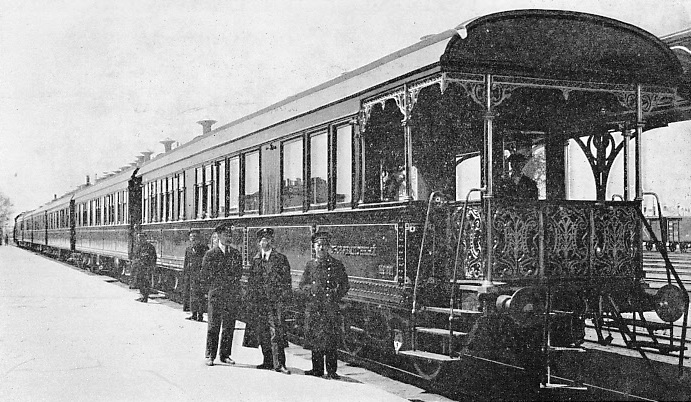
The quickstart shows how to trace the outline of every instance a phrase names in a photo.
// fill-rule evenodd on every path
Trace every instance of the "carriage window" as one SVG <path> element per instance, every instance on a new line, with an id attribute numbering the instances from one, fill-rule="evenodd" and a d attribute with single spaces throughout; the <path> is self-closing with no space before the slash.
<path id="1" fill-rule="evenodd" d="M 383 108 L 378 104 L 373 108 L 364 134 L 364 150 L 365 202 L 390 201 L 396 201 L 405 195 L 404 131 L 401 123 L 403 116 L 394 100 L 388 100 Z"/>
<path id="2" fill-rule="evenodd" d="M 157 181 L 158 185 L 157 197 L 158 203 L 158 220 L 162 222 L 165 221 L 166 206 L 165 203 L 165 193 L 166 191 L 165 186 L 166 182 L 164 178 Z"/>
<path id="3" fill-rule="evenodd" d="M 157 207 L 158 200 L 157 195 L 158 191 L 157 187 L 157 181 L 152 181 L 154 182 L 150 182 L 150 191 L 149 193 L 151 202 L 150 207 L 150 222 L 156 222 L 158 219 L 158 205 Z"/>
<path id="4" fill-rule="evenodd" d="M 302 207 L 303 203 L 303 190 L 304 186 L 303 179 L 303 145 L 302 138 L 282 143 L 283 148 L 282 157 L 283 157 L 282 170 L 283 174 L 282 179 L 282 188 L 281 197 L 283 210 L 297 209 Z"/>
<path id="5" fill-rule="evenodd" d="M 239 197 L 239 157 L 233 157 L 228 160 L 228 174 L 229 178 L 228 189 L 228 197 L 229 201 L 228 206 L 228 213 L 237 213 L 238 209 Z"/>
<path id="6" fill-rule="evenodd" d="M 226 165 L 225 160 L 220 160 L 222 161 L 217 162 L 218 171 L 216 183 L 217 183 L 217 210 L 216 217 L 226 217 Z"/>
<path id="7" fill-rule="evenodd" d="M 171 176 L 171 185 L 170 190 L 171 204 L 170 219 L 174 221 L 178 219 L 178 196 L 177 192 L 178 184 L 178 174 Z"/>
<path id="8" fill-rule="evenodd" d="M 245 158 L 244 181 L 244 207 L 243 212 L 248 213 L 255 213 L 259 211 L 259 189 L 260 185 L 259 174 L 259 152 L 257 151 L 246 153 Z"/>
<path id="9" fill-rule="evenodd" d="M 206 165 L 204 171 L 204 218 L 208 218 L 215 215 L 214 207 L 215 203 L 215 190 L 214 186 L 216 173 L 213 165 Z"/>
<path id="10" fill-rule="evenodd" d="M 474 152 L 456 156 L 456 200 L 460 200 L 465 201 L 469 191 L 474 188 L 481 188 L 481 158 L 479 152 Z M 480 200 L 480 192 L 474 192 L 470 195 L 469 200 Z"/>
<path id="11" fill-rule="evenodd" d="M 178 211 L 177 216 L 178 220 L 184 220 L 186 217 L 186 207 L 185 184 L 185 173 L 183 172 L 177 175 L 178 177 L 177 193 Z"/>
<path id="12" fill-rule="evenodd" d="M 195 218 L 199 218 L 203 217 L 204 213 L 203 206 L 204 206 L 203 197 L 204 190 L 203 183 L 203 167 L 199 167 L 195 169 Z"/>
<path id="13" fill-rule="evenodd" d="M 338 127 L 336 134 L 336 188 L 335 201 L 337 205 L 342 204 L 350 204 L 352 200 L 352 180 L 353 176 L 352 169 L 352 125 Z"/>
<path id="14" fill-rule="evenodd" d="M 172 184 L 173 178 L 168 176 L 165 180 L 166 186 L 165 195 L 166 201 L 165 206 L 166 204 L 166 215 L 165 220 L 168 221 L 172 220 L 173 214 L 173 203 L 174 205 L 172 194 Z"/>
<path id="15" fill-rule="evenodd" d="M 328 199 L 328 190 L 329 192 L 327 168 L 328 156 L 327 132 L 322 132 L 310 136 L 310 167 L 311 171 L 310 178 L 310 205 L 314 207 L 326 207 Z"/>

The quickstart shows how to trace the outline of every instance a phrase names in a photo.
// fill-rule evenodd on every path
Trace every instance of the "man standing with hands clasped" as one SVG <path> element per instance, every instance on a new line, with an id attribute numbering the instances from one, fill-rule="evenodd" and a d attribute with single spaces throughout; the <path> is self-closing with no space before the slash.
<path id="1" fill-rule="evenodd" d="M 190 246 L 186 248 L 183 266 L 183 273 L 184 279 L 183 283 L 183 310 L 187 311 L 191 311 L 191 315 L 186 319 L 191 320 L 203 321 L 204 307 L 204 289 L 203 278 L 201 275 L 202 263 L 204 255 L 210 248 L 201 242 L 200 230 L 196 229 L 191 229 L 189 233 Z M 189 308 L 184 310 L 184 305 Z"/>
<path id="2" fill-rule="evenodd" d="M 231 246 L 232 226 L 221 224 L 215 230 L 219 237 L 219 244 L 204 254 L 202 265 L 202 278 L 205 278 L 208 288 L 208 324 L 206 348 L 206 366 L 213 366 L 218 351 L 221 363 L 234 364 L 236 363 L 230 358 L 236 318 L 241 304 L 240 287 L 240 280 L 242 273 L 242 258 L 240 252 Z M 219 352 L 219 332 L 220 336 L 220 348 Z"/>
<path id="3" fill-rule="evenodd" d="M 321 231 L 312 235 L 312 244 L 317 257 L 306 264 L 299 286 L 301 290 L 307 295 L 305 325 L 305 346 L 312 350 L 312 369 L 305 372 L 306 375 L 319 376 L 324 375 L 324 359 L 326 359 L 327 378 L 334 379 L 341 378 L 336 372 L 337 368 L 337 349 L 340 345 L 341 339 L 341 315 L 339 303 L 349 290 L 348 276 L 342 263 L 329 255 L 330 241 L 329 233 Z"/>
<path id="4" fill-rule="evenodd" d="M 291 374 L 286 367 L 285 349 L 287 345 L 284 323 L 284 305 L 290 300 L 291 286 L 291 278 L 290 267 L 287 257 L 273 249 L 274 230 L 269 228 L 265 228 L 257 231 L 256 235 L 260 251 L 254 256 L 248 281 L 249 295 L 257 337 L 263 353 L 263 363 L 256 368 L 263 369 L 271 369 L 286 374 Z"/>

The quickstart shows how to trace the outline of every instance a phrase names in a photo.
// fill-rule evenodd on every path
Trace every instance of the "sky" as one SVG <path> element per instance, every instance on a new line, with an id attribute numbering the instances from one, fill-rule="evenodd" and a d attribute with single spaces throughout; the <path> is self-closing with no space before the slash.
<path id="1" fill-rule="evenodd" d="M 141 0 L 98 1 L 94 0 L 0 0 L 0 192 L 11 198 L 16 213 L 34 208 L 83 184 L 86 176 L 100 176 L 133 162 L 142 151 L 164 152 L 161 140 L 168 138 L 184 143 L 202 133 L 197 121 L 211 118 L 222 125 L 417 42 L 421 37 L 449 29 L 474 17 L 511 9 L 542 8 L 581 11 L 611 17 L 640 27 L 658 36 L 691 28 L 691 0 L 565 1 L 468 1 L 258 0 L 171 0 L 163 1 Z"/>

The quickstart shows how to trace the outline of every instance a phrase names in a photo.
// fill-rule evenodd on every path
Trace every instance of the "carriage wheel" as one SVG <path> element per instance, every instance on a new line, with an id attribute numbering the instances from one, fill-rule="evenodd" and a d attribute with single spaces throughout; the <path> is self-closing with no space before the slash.
<path id="1" fill-rule="evenodd" d="M 415 368 L 418 375 L 423 378 L 431 381 L 436 379 L 439 375 L 441 371 L 442 367 L 442 362 L 434 360 L 426 359 L 414 359 L 413 363 Z"/>
<path id="2" fill-rule="evenodd" d="M 645 242 L 645 247 L 647 251 L 652 251 L 653 247 L 653 246 L 652 242 Z"/>
<path id="3" fill-rule="evenodd" d="M 677 245 L 677 243 L 673 242 L 669 244 L 669 251 L 672 252 L 676 251 Z"/>

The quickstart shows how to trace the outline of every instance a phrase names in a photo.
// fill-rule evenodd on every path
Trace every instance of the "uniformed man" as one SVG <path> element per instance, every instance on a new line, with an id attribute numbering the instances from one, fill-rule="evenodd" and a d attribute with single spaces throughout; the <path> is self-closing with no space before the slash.
<path id="1" fill-rule="evenodd" d="M 525 175 L 523 171 L 528 161 L 527 157 L 521 153 L 515 152 L 508 157 L 507 161 L 511 168 L 509 177 L 504 179 L 497 186 L 497 192 L 499 196 L 507 198 L 530 200 L 537 200 L 539 194 L 537 185 L 535 181 L 529 177 Z"/>
<path id="2" fill-rule="evenodd" d="M 287 345 L 284 323 L 284 312 L 285 304 L 289 301 L 291 292 L 291 278 L 290 267 L 287 257 L 273 249 L 274 230 L 269 228 L 265 228 L 257 231 L 256 235 L 259 251 L 253 258 L 252 265 L 248 280 L 248 293 L 253 320 L 254 329 L 263 353 L 263 363 L 256 368 L 263 369 L 271 369 L 286 374 L 291 374 L 286 367 L 285 349 Z"/>
<path id="3" fill-rule="evenodd" d="M 148 242 L 146 233 L 140 231 L 137 236 L 138 243 L 134 251 L 134 258 L 133 262 L 135 273 L 136 282 L 142 296 L 136 300 L 144 303 L 148 302 L 148 298 L 151 291 L 151 277 L 156 266 L 157 257 L 155 248 L 152 244 Z"/>
<path id="4" fill-rule="evenodd" d="M 199 229 L 192 229 L 189 233 L 190 246 L 186 248 L 183 266 L 183 311 L 191 311 L 191 315 L 186 319 L 191 320 L 203 321 L 205 294 L 204 282 L 201 273 L 203 257 L 209 249 L 206 245 L 202 243 Z M 184 309 L 186 304 L 187 310 Z"/>
<path id="5" fill-rule="evenodd" d="M 316 257 L 307 263 L 299 285 L 300 289 L 305 293 L 308 299 L 306 303 L 305 332 L 305 339 L 306 347 L 312 350 L 312 369 L 304 373 L 308 375 L 319 376 L 324 375 L 324 359 L 326 359 L 327 378 L 338 379 L 337 368 L 337 349 L 340 345 L 341 339 L 341 317 L 339 303 L 349 290 L 348 278 L 342 263 L 330 256 L 330 233 L 319 231 L 312 236 L 312 242 Z"/>
<path id="6" fill-rule="evenodd" d="M 230 246 L 232 231 L 232 226 L 223 224 L 218 226 L 215 230 L 219 237 L 218 245 L 205 253 L 202 263 L 202 276 L 206 281 L 208 289 L 208 324 L 206 348 L 206 365 L 213 366 L 217 351 L 220 356 L 220 362 L 228 364 L 236 363 L 230 358 L 236 318 L 241 305 L 240 286 L 240 279 L 242 275 L 242 257 L 239 251 Z M 219 349 L 219 333 L 220 337 L 220 352 Z"/>

